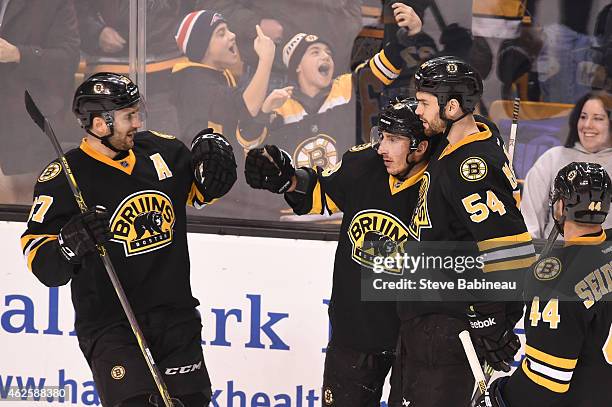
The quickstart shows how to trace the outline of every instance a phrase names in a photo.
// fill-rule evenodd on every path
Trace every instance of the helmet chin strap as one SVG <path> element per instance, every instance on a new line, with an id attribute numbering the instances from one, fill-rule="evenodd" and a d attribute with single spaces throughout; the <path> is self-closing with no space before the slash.
<path id="1" fill-rule="evenodd" d="M 440 118 L 446 122 L 446 127 L 442 137 L 446 138 L 450 132 L 451 128 L 453 124 L 467 116 L 469 114 L 473 112 L 471 111 L 467 111 L 462 114 L 462 115 L 455 119 L 447 119 L 444 111 L 443 109 L 441 115 L 440 113 Z"/>
<path id="2" fill-rule="evenodd" d="M 405 180 L 412 169 L 417 163 L 408 161 L 408 158 L 415 152 L 411 150 L 407 155 L 406 158 L 406 162 L 408 166 L 405 170 L 396 175 L 395 177 L 402 181 L 404 181 Z"/>
<path id="3" fill-rule="evenodd" d="M 99 136 L 91 131 L 90 129 L 85 129 L 87 133 L 100 140 L 103 145 L 113 151 L 117 153 L 121 153 L 123 151 L 116 148 L 111 144 L 109 140 L 114 133 L 114 124 L 112 114 L 108 112 L 103 112 L 101 115 L 108 127 L 110 132 L 107 136 Z"/>

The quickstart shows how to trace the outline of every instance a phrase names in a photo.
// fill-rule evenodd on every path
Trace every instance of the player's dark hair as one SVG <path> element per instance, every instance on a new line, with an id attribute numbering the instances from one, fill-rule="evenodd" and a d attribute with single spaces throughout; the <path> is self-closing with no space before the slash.
<path id="1" fill-rule="evenodd" d="M 611 106 L 606 106 L 606 101 L 603 93 L 599 92 L 588 92 L 577 101 L 572 110 L 569 116 L 569 131 L 564 146 L 568 148 L 572 148 L 576 142 L 579 142 L 578 128 L 578 122 L 583 109 L 587 101 L 592 100 L 600 100 L 602 103 L 609 119 L 612 119 L 611 114 Z M 612 122 L 610 127 L 612 130 Z"/>

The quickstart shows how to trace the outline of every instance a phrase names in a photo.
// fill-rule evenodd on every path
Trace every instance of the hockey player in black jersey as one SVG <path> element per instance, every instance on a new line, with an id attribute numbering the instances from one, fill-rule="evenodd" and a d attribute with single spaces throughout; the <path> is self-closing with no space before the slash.
<path id="1" fill-rule="evenodd" d="M 329 314 L 332 329 L 331 340 L 327 349 L 323 385 L 323 401 L 325 406 L 348 407 L 379 407 L 383 384 L 393 362 L 399 324 L 394 302 L 365 302 L 361 300 L 360 282 L 363 274 L 371 274 L 377 249 L 392 249 L 409 238 L 408 219 L 417 198 L 420 181 L 431 146 L 424 136 L 422 123 L 414 113 L 416 100 L 404 100 L 390 105 L 380 114 L 378 130 L 373 140 L 373 147 L 369 144 L 353 147 L 343 155 L 343 159 L 330 169 L 302 167 L 294 170 L 289 154 L 272 145 L 250 151 L 247 157 L 245 174 L 247 181 L 252 187 L 284 194 L 286 200 L 297 215 L 313 213 L 320 214 L 340 211 L 344 212 L 334 266 L 333 283 Z M 391 267 L 383 272 L 397 274 L 402 271 Z"/>
<path id="2" fill-rule="evenodd" d="M 450 242 L 439 247 L 453 246 L 452 242 L 465 242 L 473 247 L 474 256 L 484 256 L 484 272 L 502 273 L 527 267 L 535 260 L 535 251 L 513 196 L 517 183 L 499 138 L 492 133 L 490 126 L 474 118 L 473 112 L 482 95 L 483 87 L 480 75 L 468 64 L 454 57 L 437 57 L 423 64 L 415 74 L 416 95 L 418 102 L 417 113 L 423 122 L 427 135 L 443 134 L 423 176 L 423 186 L 409 225 L 417 241 L 425 242 Z M 404 404 L 432 407 L 469 404 L 473 378 L 458 337 L 459 332 L 469 329 L 479 355 L 497 370 L 508 370 L 519 345 L 518 337 L 513 333 L 513 327 L 522 314 L 522 304 L 484 301 L 473 302 L 466 297 L 466 302 L 434 301 L 399 302 L 402 372 Z"/>
<path id="3" fill-rule="evenodd" d="M 526 313 L 524 322 L 526 338 L 525 357 L 520 366 L 511 376 L 498 379 L 490 385 L 490 404 L 486 404 L 485 396 L 481 396 L 476 405 L 499 407 L 546 407 L 550 406 L 571 407 L 612 406 L 612 279 L 612 246 L 601 226 L 609 212 L 612 193 L 612 183 L 607 173 L 599 164 L 585 163 L 571 163 L 560 170 L 555 179 L 551 203 L 556 226 L 565 237 L 565 246 L 551 251 L 537 262 L 527 277 L 525 292 Z"/>
<path id="4" fill-rule="evenodd" d="M 187 406 L 207 405 L 211 396 L 210 383 L 201 348 L 201 320 L 195 307 L 200 303 L 191 294 L 185 204 L 201 207 L 224 195 L 236 181 L 236 165 L 231 147 L 222 135 L 204 129 L 193 141 L 191 151 L 180 141 L 171 136 L 150 131 L 137 131 L 141 125 L 141 102 L 138 88 L 128 77 L 112 73 L 96 73 L 76 89 L 73 110 L 87 134 L 79 146 L 65 155 L 90 210 L 81 214 L 58 161 L 51 162 L 40 174 L 34 190 L 34 202 L 21 243 L 28 267 L 45 286 L 58 286 L 70 283 L 76 318 L 75 325 L 80 347 L 91 369 L 103 406 L 142 406 L 163 404 L 157 393 L 157 389 L 95 246 L 103 243 L 115 266 L 117 274 L 171 395 Z"/>

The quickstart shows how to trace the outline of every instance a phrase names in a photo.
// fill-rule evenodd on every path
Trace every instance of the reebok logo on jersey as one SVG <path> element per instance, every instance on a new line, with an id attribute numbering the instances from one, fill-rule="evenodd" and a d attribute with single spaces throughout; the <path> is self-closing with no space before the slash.
<path id="1" fill-rule="evenodd" d="M 430 183 L 430 174 L 426 171 L 422 176 L 418 200 L 408 230 L 411 236 L 418 241 L 420 240 L 421 229 L 428 228 L 432 228 L 432 225 L 428 211 L 427 202 L 427 195 Z"/>
<path id="2" fill-rule="evenodd" d="M 402 254 L 401 242 L 407 240 L 408 232 L 406 225 L 393 215 L 384 211 L 372 209 L 369 209 L 358 212 L 352 219 L 348 230 L 349 237 L 352 244 L 352 259 L 363 266 L 374 270 L 374 259 L 377 257 L 392 257 L 398 254 Z M 402 269 L 395 266 L 391 268 L 384 268 L 383 272 L 391 274 L 402 274 Z"/>
<path id="3" fill-rule="evenodd" d="M 494 325 L 496 325 L 495 319 L 493 317 L 489 317 L 489 318 L 483 321 L 470 321 L 470 324 L 471 328 L 476 329 L 480 329 L 490 327 Z"/>
<path id="4" fill-rule="evenodd" d="M 162 192 L 153 190 L 148 190 L 135 193 L 124 199 L 118 206 L 111 218 L 111 231 L 113 235 L 112 241 L 123 245 L 126 256 L 131 256 L 149 252 L 165 246 L 172 242 L 175 219 L 175 213 L 170 198 Z"/>

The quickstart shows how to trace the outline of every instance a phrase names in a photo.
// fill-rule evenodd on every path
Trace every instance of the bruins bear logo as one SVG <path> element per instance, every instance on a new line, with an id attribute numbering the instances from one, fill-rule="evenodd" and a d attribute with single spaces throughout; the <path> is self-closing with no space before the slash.
<path id="1" fill-rule="evenodd" d="M 408 239 L 408 230 L 405 224 L 395 216 L 387 212 L 374 209 L 368 209 L 359 212 L 352 218 L 348 231 L 349 237 L 352 244 L 352 260 L 367 268 L 373 269 L 376 257 L 393 257 L 397 254 L 404 254 L 403 242 Z M 403 270 L 395 266 L 391 268 L 386 268 L 381 272 L 398 275 L 402 275 Z"/>
<path id="2" fill-rule="evenodd" d="M 159 233 L 163 232 L 161 228 L 163 222 L 161 214 L 158 212 L 144 212 L 137 215 L 134 221 L 134 227 L 136 230 L 136 239 L 139 239 L 143 236 L 145 232 L 149 232 L 150 234 Z"/>
<path id="3" fill-rule="evenodd" d="M 170 198 L 162 192 L 153 190 L 140 191 L 129 196 L 120 203 L 111 218 L 111 231 L 113 235 L 112 241 L 123 244 L 126 256 L 136 255 L 153 251 L 172 243 L 173 237 L 173 229 L 175 221 L 175 213 Z"/>

